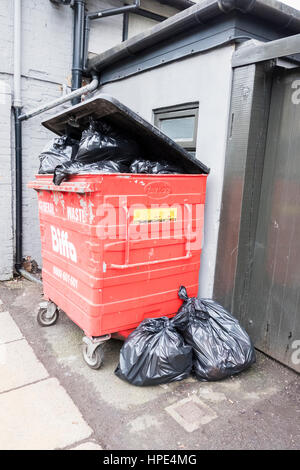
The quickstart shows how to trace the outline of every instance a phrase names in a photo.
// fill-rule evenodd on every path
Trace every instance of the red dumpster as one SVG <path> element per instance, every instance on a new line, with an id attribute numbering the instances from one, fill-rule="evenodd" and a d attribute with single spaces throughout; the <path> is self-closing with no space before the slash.
<path id="1" fill-rule="evenodd" d="M 38 175 L 28 186 L 37 189 L 42 247 L 44 295 L 49 304 L 39 312 L 39 322 L 44 326 L 55 323 L 60 308 L 84 331 L 84 358 L 90 367 L 99 368 L 103 359 L 102 342 L 113 336 L 126 337 L 143 319 L 151 317 L 172 316 L 178 309 L 181 303 L 177 296 L 178 287 L 182 284 L 188 288 L 190 296 L 197 295 L 201 251 L 207 174 L 150 175 L 140 174 L 84 174 L 75 176 L 58 186 L 52 184 L 52 175 Z M 84 105 L 79 105 L 73 108 L 80 108 Z"/>

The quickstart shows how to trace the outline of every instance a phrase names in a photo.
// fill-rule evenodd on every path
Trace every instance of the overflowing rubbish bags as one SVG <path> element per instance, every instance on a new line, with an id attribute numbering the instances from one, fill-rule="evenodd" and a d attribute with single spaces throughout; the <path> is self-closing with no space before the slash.
<path id="1" fill-rule="evenodd" d="M 71 175 L 86 173 L 92 174 L 101 173 L 132 173 L 163 174 L 184 173 L 183 169 L 166 160 L 156 161 L 143 158 L 143 152 L 139 145 L 133 138 L 127 137 L 125 133 L 115 126 L 108 123 L 104 120 L 95 120 L 90 117 L 88 129 L 83 130 L 80 141 L 77 141 L 66 135 L 55 139 L 50 142 L 40 155 L 40 165 L 39 174 L 54 173 L 53 183 L 59 185 Z"/>
<path id="2" fill-rule="evenodd" d="M 164 160 L 160 161 L 161 162 L 139 159 L 135 159 L 130 166 L 130 173 L 155 174 L 165 174 L 182 173 L 182 169 L 173 165 L 168 162 Z"/>
<path id="3" fill-rule="evenodd" d="M 134 385 L 144 386 L 148 385 L 163 384 L 184 379 L 191 373 L 200 381 L 217 381 L 241 372 L 251 366 L 256 360 L 254 347 L 246 331 L 241 327 L 236 319 L 221 306 L 212 300 L 208 299 L 189 298 L 185 287 L 180 287 L 178 295 L 184 302 L 174 318 L 170 319 L 166 318 L 148 319 L 144 320 L 134 332 L 128 337 L 120 351 L 120 362 L 115 372 L 117 376 Z"/>
<path id="4" fill-rule="evenodd" d="M 89 163 L 101 161 L 109 159 L 112 160 L 116 157 L 122 157 L 129 162 L 139 155 L 139 146 L 134 140 L 127 137 L 123 132 L 104 121 L 96 121 L 90 118 L 90 123 L 88 129 L 83 131 L 79 146 L 78 152 L 75 158 L 78 161 L 84 163 Z"/>
<path id="5" fill-rule="evenodd" d="M 43 150 L 39 157 L 40 161 L 39 174 L 49 174 L 53 173 L 57 165 L 61 165 L 68 162 L 72 161 L 76 154 L 78 150 L 79 142 L 65 135 L 65 136 L 55 138 L 50 141 Z"/>
<path id="6" fill-rule="evenodd" d="M 90 173 L 88 174 L 105 173 L 124 173 L 128 172 L 128 165 L 124 164 L 122 158 L 116 158 L 113 160 L 105 160 L 87 164 L 77 161 L 72 161 L 66 162 L 56 166 L 54 169 L 53 183 L 56 185 L 60 185 L 63 181 L 67 180 L 69 176 L 79 174 Z"/>

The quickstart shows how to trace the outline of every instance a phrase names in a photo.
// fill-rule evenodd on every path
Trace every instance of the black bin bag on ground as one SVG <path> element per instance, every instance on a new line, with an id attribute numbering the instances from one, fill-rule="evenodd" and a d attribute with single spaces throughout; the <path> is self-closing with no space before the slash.
<path id="1" fill-rule="evenodd" d="M 39 174 L 45 174 L 54 173 L 54 170 L 57 165 L 64 164 L 71 161 L 74 157 L 78 150 L 78 146 L 79 142 L 65 135 L 65 136 L 55 138 L 50 141 L 43 150 L 39 157 L 40 161 Z"/>
<path id="2" fill-rule="evenodd" d="M 91 163 L 109 159 L 112 160 L 116 157 L 126 158 L 129 165 L 133 159 L 139 155 L 139 146 L 134 140 L 126 136 L 123 132 L 118 129 L 113 127 L 104 121 L 97 121 L 90 119 L 89 128 L 83 131 L 78 150 L 75 160 L 82 163 Z"/>
<path id="3" fill-rule="evenodd" d="M 255 351 L 251 341 L 245 330 L 240 326 L 239 322 L 220 305 L 209 299 L 205 299 L 189 298 L 185 287 L 180 287 L 178 295 L 184 302 L 173 321 L 175 326 L 181 332 L 186 343 L 193 347 L 193 371 L 197 379 L 201 381 L 215 381 L 220 380 L 238 373 L 248 368 L 256 360 Z"/>
<path id="4" fill-rule="evenodd" d="M 134 385 L 141 386 L 147 386 L 160 384 L 164 384 L 175 381 L 179 381 L 188 377 L 191 371 L 192 365 L 192 350 L 191 346 L 186 345 L 181 335 L 175 328 L 171 320 L 166 317 L 145 319 L 128 337 L 120 351 L 120 361 L 115 373 L 120 378 Z"/>

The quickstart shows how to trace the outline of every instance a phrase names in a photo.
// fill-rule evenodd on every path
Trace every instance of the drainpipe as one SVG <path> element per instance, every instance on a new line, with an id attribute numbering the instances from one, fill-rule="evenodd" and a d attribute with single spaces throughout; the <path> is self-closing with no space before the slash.
<path id="1" fill-rule="evenodd" d="M 15 127 L 15 177 L 16 199 L 15 226 L 16 234 L 15 257 L 15 265 L 17 272 L 22 266 L 23 261 L 22 250 L 22 184 L 22 125 L 19 119 L 21 112 L 21 107 L 14 107 Z"/>
<path id="2" fill-rule="evenodd" d="M 16 234 L 15 257 L 15 266 L 18 271 L 22 266 L 23 259 L 22 258 L 22 131 L 21 122 L 19 119 L 21 112 L 22 105 L 21 96 L 21 0 L 14 0 L 14 94 L 13 105 L 15 121 L 15 176 L 16 212 L 15 226 Z"/>
<path id="3" fill-rule="evenodd" d="M 22 268 L 23 264 L 23 255 L 22 244 L 23 240 L 22 219 L 22 122 L 20 118 L 22 106 L 21 91 L 21 6 L 22 8 L 21 0 L 14 0 L 14 75 L 13 79 L 14 85 L 14 90 L 13 105 L 15 124 L 15 186 L 16 202 L 15 229 L 16 233 L 15 258 L 15 268 L 18 273 L 29 280 L 42 284 L 40 280 L 32 275 Z"/>
<path id="4" fill-rule="evenodd" d="M 83 63 L 84 47 L 84 37 L 85 15 L 85 0 L 74 0 L 74 15 L 73 38 L 73 52 L 72 75 L 72 91 L 80 88 L 82 84 Z M 80 103 L 80 98 L 77 97 L 72 100 L 72 105 Z"/>

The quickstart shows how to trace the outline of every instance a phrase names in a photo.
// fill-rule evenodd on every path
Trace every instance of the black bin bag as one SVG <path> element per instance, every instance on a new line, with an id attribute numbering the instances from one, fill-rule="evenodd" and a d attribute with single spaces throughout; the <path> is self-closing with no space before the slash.
<path id="1" fill-rule="evenodd" d="M 45 174 L 54 173 L 54 170 L 58 164 L 59 165 L 72 161 L 72 160 L 77 152 L 79 142 L 65 135 L 64 136 L 55 138 L 50 141 L 43 150 L 39 157 L 40 161 L 39 174 Z"/>
<path id="2" fill-rule="evenodd" d="M 160 161 L 152 161 L 139 158 L 134 160 L 130 166 L 130 173 L 157 174 L 175 174 L 184 173 L 184 171 L 178 167 L 164 160 Z"/>
<path id="3" fill-rule="evenodd" d="M 56 185 L 60 185 L 61 183 L 69 178 L 69 176 L 86 173 L 90 174 L 121 173 L 125 173 L 129 171 L 127 165 L 123 163 L 123 158 L 116 158 L 113 160 L 107 160 L 91 163 L 86 164 L 81 162 L 75 161 L 70 161 L 57 166 L 54 171 L 53 182 Z"/>
<path id="4" fill-rule="evenodd" d="M 238 373 L 248 368 L 256 360 L 255 351 L 251 341 L 245 330 L 240 326 L 239 322 L 220 305 L 209 299 L 205 299 L 189 298 L 185 287 L 180 287 L 178 295 L 184 302 L 173 321 L 175 326 L 181 332 L 186 343 L 193 347 L 193 372 L 198 380 L 203 381 L 215 381 L 220 380 Z"/>
<path id="5" fill-rule="evenodd" d="M 90 123 L 88 128 L 82 132 L 82 136 L 79 145 L 78 151 L 75 160 L 85 164 L 109 159 L 112 160 L 117 157 L 126 158 L 129 165 L 134 157 L 135 159 L 139 154 L 139 146 L 134 140 L 128 137 L 116 127 L 114 127 L 104 121 L 96 121 L 91 118 Z"/>
<path id="6" fill-rule="evenodd" d="M 186 345 L 181 335 L 175 328 L 171 320 L 166 317 L 145 319 L 128 337 L 120 351 L 120 361 L 115 373 L 120 378 L 134 385 L 141 386 L 147 386 L 160 384 L 164 384 L 175 381 L 179 381 L 188 377 L 191 371 L 192 365 L 192 350 L 191 346 Z"/>

